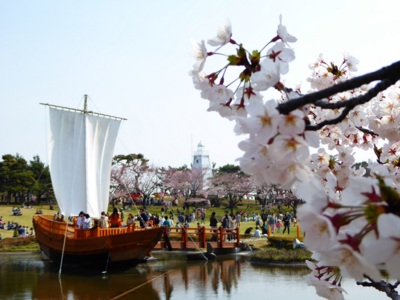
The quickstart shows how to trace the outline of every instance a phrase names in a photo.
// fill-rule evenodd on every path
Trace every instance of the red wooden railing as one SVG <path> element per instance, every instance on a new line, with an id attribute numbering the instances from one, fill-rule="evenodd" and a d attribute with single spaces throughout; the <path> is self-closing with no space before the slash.
<path id="1" fill-rule="evenodd" d="M 134 224 L 126 227 L 110 228 L 101 228 L 83 229 L 76 229 L 75 232 L 75 238 L 100 237 L 101 237 L 119 234 L 123 233 L 132 232 L 136 230 L 136 225 Z"/>
<path id="2" fill-rule="evenodd" d="M 212 243 L 214 248 L 229 248 L 240 247 L 240 235 L 239 228 L 226 229 L 221 227 L 219 228 L 209 228 L 201 227 L 197 228 L 185 227 L 174 227 L 170 228 L 166 227 L 164 229 L 164 235 L 169 233 L 171 244 L 174 249 L 184 249 L 205 248 L 208 242 Z M 166 248 L 165 241 L 163 236 L 158 244 L 154 249 L 161 249 Z M 216 234 L 216 240 L 212 242 L 212 236 Z"/>

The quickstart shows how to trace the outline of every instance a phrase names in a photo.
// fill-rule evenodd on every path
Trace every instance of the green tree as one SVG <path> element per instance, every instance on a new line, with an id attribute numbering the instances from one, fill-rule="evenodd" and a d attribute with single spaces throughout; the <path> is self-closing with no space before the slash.
<path id="1" fill-rule="evenodd" d="M 228 164 L 223 166 L 218 169 L 217 170 L 218 173 L 242 173 L 240 167 L 235 165 Z"/>
<path id="2" fill-rule="evenodd" d="M 50 173 L 49 171 L 49 167 L 44 164 L 40 159 L 39 156 L 34 156 L 32 161 L 31 159 L 29 165 L 29 169 L 33 172 L 35 180 L 34 185 L 32 189 L 32 194 L 36 195 L 36 200 L 39 205 L 42 200 L 50 201 L 50 200 L 55 198 L 54 193 L 52 186 Z"/>
<path id="3" fill-rule="evenodd" d="M 5 193 L 5 199 L 8 205 L 13 201 L 15 203 L 22 204 L 25 200 L 35 183 L 35 178 L 33 172 L 30 170 L 26 160 L 17 154 L 16 156 L 9 154 L 7 154 L 2 156 L 3 161 L 0 162 L 0 192 Z"/>

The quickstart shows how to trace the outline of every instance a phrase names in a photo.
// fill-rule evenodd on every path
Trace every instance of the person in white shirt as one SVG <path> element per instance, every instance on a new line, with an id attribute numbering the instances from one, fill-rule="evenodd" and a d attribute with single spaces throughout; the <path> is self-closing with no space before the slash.
<path id="1" fill-rule="evenodd" d="M 79 229 L 81 229 L 83 225 L 84 217 L 84 212 L 81 211 L 78 216 L 76 224 L 76 227 Z"/>
<path id="2" fill-rule="evenodd" d="M 85 214 L 84 217 L 85 215 L 83 222 L 82 229 L 91 229 L 92 227 L 92 219 L 91 219 L 89 214 Z"/>
<path id="3" fill-rule="evenodd" d="M 135 220 L 132 214 L 130 213 L 128 216 L 126 223 L 127 228 L 128 227 L 132 227 L 134 225 L 135 221 Z"/>
<path id="4" fill-rule="evenodd" d="M 259 227 L 257 226 L 255 231 L 253 235 L 251 236 L 254 237 L 260 238 L 261 236 L 261 231 Z"/>
<path id="5" fill-rule="evenodd" d="M 108 218 L 104 211 L 101 214 L 101 218 L 100 216 L 98 224 L 100 228 L 108 228 L 109 226 L 108 222 Z"/>

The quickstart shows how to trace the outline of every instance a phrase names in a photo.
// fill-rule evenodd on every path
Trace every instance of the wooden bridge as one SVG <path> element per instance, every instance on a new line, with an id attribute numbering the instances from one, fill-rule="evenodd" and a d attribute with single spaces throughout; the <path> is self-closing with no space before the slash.
<path id="1" fill-rule="evenodd" d="M 170 240 L 173 250 L 194 250 L 200 248 L 206 248 L 208 242 L 215 250 L 230 249 L 240 248 L 240 235 L 239 228 L 230 229 L 226 228 L 209 228 L 201 227 L 197 228 L 183 227 L 171 227 L 169 234 Z M 169 227 L 165 227 L 163 236 L 156 246 L 155 245 L 154 250 L 159 250 L 167 248 L 164 238 L 164 236 L 168 231 Z"/>

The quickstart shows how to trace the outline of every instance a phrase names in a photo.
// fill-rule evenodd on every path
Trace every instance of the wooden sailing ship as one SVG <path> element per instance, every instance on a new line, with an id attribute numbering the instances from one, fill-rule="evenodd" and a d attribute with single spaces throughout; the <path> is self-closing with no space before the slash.
<path id="1" fill-rule="evenodd" d="M 131 227 L 109 228 L 98 228 L 85 230 L 81 229 L 76 229 L 71 223 L 54 221 L 53 216 L 45 215 L 37 215 L 33 217 L 33 223 L 35 230 L 36 239 L 40 246 L 41 251 L 50 259 L 54 262 L 76 267 L 95 266 L 103 268 L 107 265 L 116 267 L 121 266 L 126 267 L 133 266 L 144 259 L 150 252 L 158 242 L 162 234 L 162 228 L 158 227 L 146 229 L 139 229 Z"/>
<path id="2" fill-rule="evenodd" d="M 99 217 L 102 211 L 107 211 L 109 202 L 110 173 L 114 147 L 120 123 L 123 119 L 87 111 L 86 94 L 84 111 L 47 104 L 42 104 L 49 107 L 50 132 L 49 143 L 49 166 L 54 191 L 61 213 L 66 221 L 55 220 L 53 216 L 47 215 L 34 215 L 33 222 L 36 238 L 42 252 L 53 261 L 62 264 L 80 267 L 89 265 L 102 267 L 115 265 L 130 266 L 142 261 L 150 252 L 158 242 L 162 235 L 163 227 L 157 227 L 135 228 L 133 227 L 79 229 L 71 222 L 67 222 L 82 211 L 89 214 L 92 218 Z"/>

